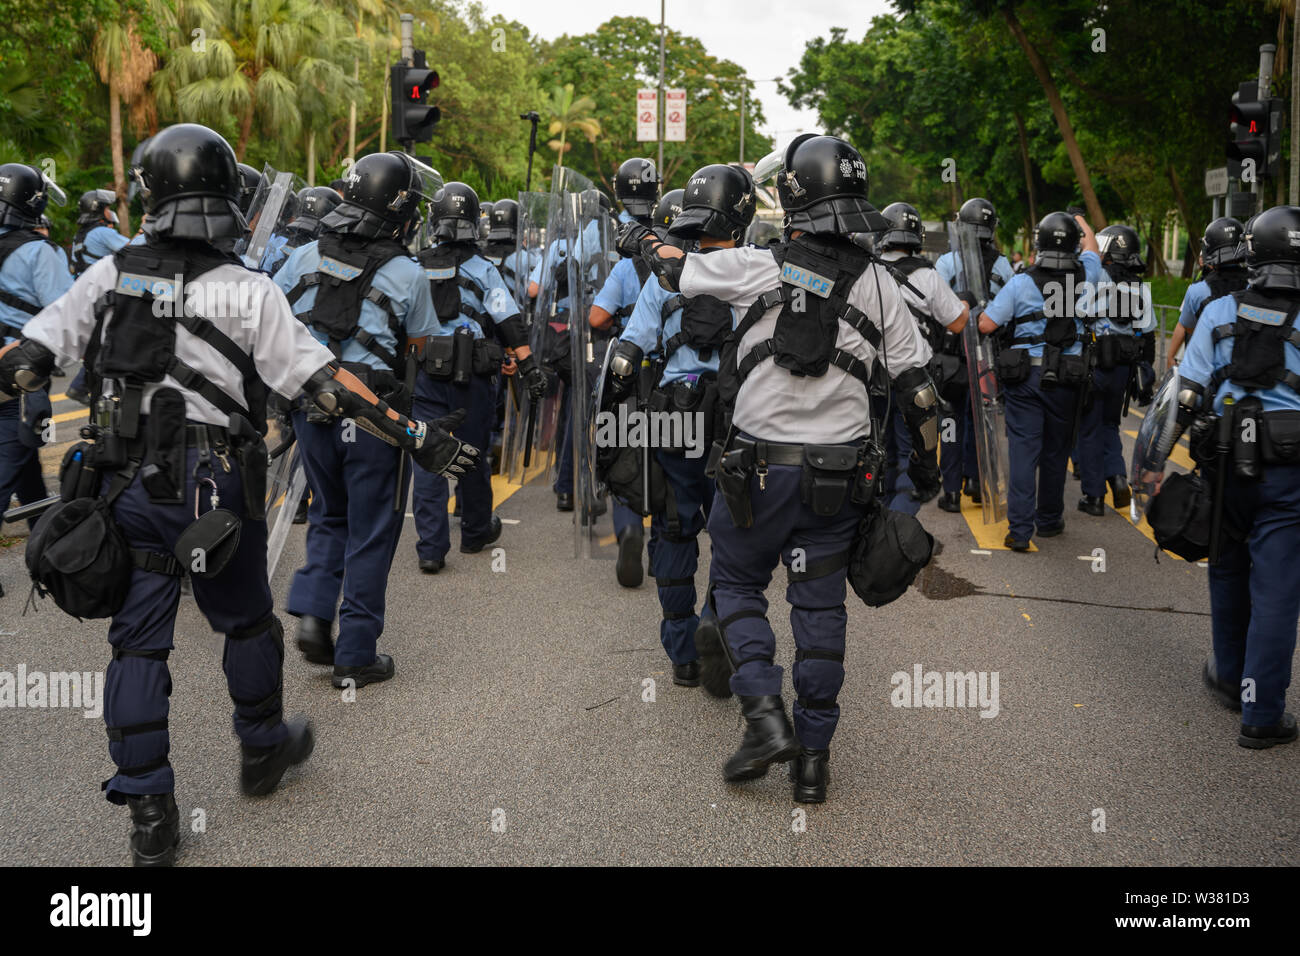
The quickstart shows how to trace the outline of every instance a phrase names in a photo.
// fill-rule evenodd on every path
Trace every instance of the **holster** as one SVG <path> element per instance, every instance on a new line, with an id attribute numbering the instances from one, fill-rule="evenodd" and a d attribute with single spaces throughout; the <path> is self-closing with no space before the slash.
<path id="1" fill-rule="evenodd" d="M 265 519 L 265 508 L 269 462 L 267 449 L 263 438 L 244 415 L 231 414 L 228 429 L 232 452 L 239 466 L 244 500 L 244 516 L 250 520 L 260 521 Z"/>
<path id="2" fill-rule="evenodd" d="M 804 448 L 804 457 L 800 488 L 802 501 L 816 514 L 822 516 L 834 516 L 841 510 L 846 496 L 857 483 L 857 469 L 859 450 L 856 446 L 806 444 Z"/>
<path id="3" fill-rule="evenodd" d="M 877 498 L 883 488 L 887 457 L 884 448 L 872 437 L 859 449 L 855 467 L 855 475 L 852 489 L 851 500 L 858 505 L 871 505 Z"/>
<path id="4" fill-rule="evenodd" d="M 1261 443 L 1261 458 L 1266 465 L 1279 464 L 1295 464 L 1300 461 L 1300 411 L 1273 411 L 1262 414 Z"/>
<path id="5" fill-rule="evenodd" d="M 171 388 L 160 388 L 153 394 L 146 424 L 146 451 L 139 473 L 140 480 L 148 493 L 151 502 L 162 504 L 183 504 L 186 481 L 185 469 L 186 457 L 186 406 L 184 398 L 178 390 Z"/>
<path id="6" fill-rule="evenodd" d="M 754 471 L 754 455 L 752 446 L 733 447 L 721 455 L 715 477 L 715 482 L 735 526 L 740 529 L 752 527 L 753 521 L 750 481 Z"/>

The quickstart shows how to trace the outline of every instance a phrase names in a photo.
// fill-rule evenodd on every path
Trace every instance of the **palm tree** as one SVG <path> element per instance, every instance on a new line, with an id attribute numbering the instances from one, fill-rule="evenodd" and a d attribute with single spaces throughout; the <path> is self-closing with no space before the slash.
<path id="1" fill-rule="evenodd" d="M 305 128 L 314 128 L 311 116 L 304 117 L 304 103 L 309 114 L 341 111 L 357 87 L 341 65 L 351 59 L 357 44 L 347 22 L 333 9 L 309 0 L 216 0 L 214 27 L 201 52 L 190 46 L 175 48 L 154 82 L 159 106 L 183 118 L 223 128 L 234 117 L 237 156 L 243 160 L 256 123 L 269 140 L 280 143 L 282 154 Z"/>
<path id="2" fill-rule="evenodd" d="M 149 80 L 157 69 L 158 57 L 140 40 L 137 17 L 133 14 L 124 20 L 104 22 L 96 32 L 92 47 L 92 60 L 100 79 L 108 86 L 110 147 L 115 189 L 119 203 L 119 228 L 123 234 L 130 235 L 129 209 L 126 198 L 127 190 L 122 134 L 121 107 L 124 102 L 137 111 L 149 86 Z M 145 114 L 134 112 L 138 119 Z"/>
<path id="3" fill-rule="evenodd" d="M 551 118 L 547 131 L 551 136 L 559 135 L 559 140 L 549 140 L 548 146 L 558 153 L 557 165 L 563 166 L 565 152 L 573 147 L 566 141 L 570 131 L 582 132 L 593 144 L 601 132 L 600 123 L 590 115 L 596 105 L 594 100 L 587 96 L 575 97 L 574 85 L 570 83 L 562 87 L 556 86 L 545 104 L 546 109 Z"/>

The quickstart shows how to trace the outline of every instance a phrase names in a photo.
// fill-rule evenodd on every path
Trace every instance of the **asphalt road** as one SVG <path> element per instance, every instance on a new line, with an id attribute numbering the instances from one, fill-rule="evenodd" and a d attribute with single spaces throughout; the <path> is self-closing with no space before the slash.
<path id="1" fill-rule="evenodd" d="M 493 554 L 452 554 L 445 572 L 433 578 L 418 574 L 409 517 L 388 588 L 389 617 L 380 648 L 396 659 L 396 679 L 360 690 L 350 704 L 292 650 L 293 620 L 287 617 L 286 710 L 312 716 L 319 736 L 315 755 L 268 799 L 243 799 L 220 659 L 222 643 L 183 599 L 173 653 L 172 752 L 185 831 L 182 865 L 331 864 L 1290 864 L 1300 863 L 1300 745 L 1251 752 L 1235 745 L 1237 721 L 1202 689 L 1199 674 L 1210 641 L 1205 569 L 1164 556 L 1157 564 L 1150 541 L 1114 511 L 1095 519 L 1070 510 L 1066 532 L 1028 555 L 981 547 L 972 529 L 980 519 L 925 507 L 920 515 L 944 548 L 913 589 L 886 609 L 870 610 L 850 595 L 847 670 L 828 804 L 796 806 L 779 767 L 761 781 L 728 786 L 719 768 L 741 737 L 737 704 L 674 686 L 657 634 L 659 612 L 653 588 L 619 589 L 610 561 L 573 559 L 571 526 L 546 487 L 532 484 L 502 502 L 504 571 L 492 572 Z M 102 723 L 71 709 L 0 709 L 0 860 L 14 864 L 120 865 L 128 862 L 126 812 L 103 801 L 98 784 L 111 773 Z M 103 623 L 77 623 L 47 602 L 23 615 L 26 580 L 20 543 L 0 550 L 0 671 L 103 670 L 108 660 Z M 998 673 L 998 713 L 987 719 L 975 708 L 904 708 L 891 704 L 891 674 L 924 670 Z M 794 657 L 780 572 L 768 595 L 782 665 Z M 281 601 L 304 546 L 302 527 L 294 529 L 273 588 Z M 707 581 L 708 536 L 697 581 Z"/>

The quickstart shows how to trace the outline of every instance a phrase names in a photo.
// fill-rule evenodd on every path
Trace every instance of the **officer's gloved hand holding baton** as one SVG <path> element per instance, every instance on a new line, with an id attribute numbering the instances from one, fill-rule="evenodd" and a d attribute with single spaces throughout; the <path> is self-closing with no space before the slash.
<path id="1" fill-rule="evenodd" d="M 642 244 L 645 239 L 658 239 L 650 228 L 635 221 L 630 221 L 620 225 L 616 233 L 615 241 L 617 250 L 622 257 L 631 258 L 636 257 L 642 254 Z"/>
<path id="2" fill-rule="evenodd" d="M 546 375 L 533 355 L 529 355 L 517 360 L 517 364 L 522 383 L 533 402 L 539 402 L 545 394 L 547 383 Z"/>
<path id="3" fill-rule="evenodd" d="M 430 423 L 413 423 L 419 433 L 413 436 L 415 440 L 411 453 L 413 459 L 418 465 L 426 470 L 449 477 L 462 478 L 476 467 L 480 456 L 480 450 L 452 436 L 449 432 L 462 423 L 466 414 L 464 409 L 459 409 Z"/>

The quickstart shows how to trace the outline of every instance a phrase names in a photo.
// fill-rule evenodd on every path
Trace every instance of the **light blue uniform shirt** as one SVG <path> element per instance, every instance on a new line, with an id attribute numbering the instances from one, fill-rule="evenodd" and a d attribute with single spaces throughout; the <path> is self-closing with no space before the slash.
<path id="1" fill-rule="evenodd" d="M 661 346 L 681 331 L 683 308 L 676 308 L 661 325 L 662 309 L 665 302 L 676 294 L 665 289 L 656 281 L 647 281 L 641 290 L 633 312 L 620 338 L 636 345 L 647 355 L 656 354 Z M 686 344 L 681 344 L 668 361 L 661 379 L 663 385 L 701 375 L 706 372 L 716 373 L 719 367 L 719 355 L 716 349 L 708 361 L 703 360 L 695 349 Z M 734 308 L 732 314 L 732 328 L 736 323 Z"/>
<path id="2" fill-rule="evenodd" d="M 635 306 L 641 291 L 641 281 L 637 273 L 634 260 L 630 258 L 622 258 L 614 266 L 604 284 L 596 295 L 593 304 L 612 315 L 622 308 Z"/>
<path id="3" fill-rule="evenodd" d="M 60 248 L 45 241 L 30 241 L 19 247 L 5 260 L 0 270 L 0 289 L 39 308 L 47 306 L 62 296 L 74 283 L 66 254 Z M 32 315 L 0 301 L 0 342 L 16 338 Z M 10 227 L 0 227 L 0 236 L 13 231 Z"/>
<path id="4" fill-rule="evenodd" d="M 372 288 L 388 296 L 394 313 L 404 328 L 407 338 L 419 338 L 437 334 L 440 327 L 433 305 L 424 269 L 411 257 L 398 256 L 385 263 L 375 272 Z M 318 270 L 322 258 L 315 240 L 296 249 L 272 280 L 287 294 L 296 286 L 301 276 Z M 388 312 L 369 300 L 362 302 L 359 326 L 374 336 L 381 347 L 396 354 L 398 343 L 389 325 Z M 383 360 L 352 339 L 346 339 L 342 347 L 341 361 L 365 364 L 377 369 L 387 369 Z M 312 309 L 319 286 L 308 287 L 292 307 L 296 316 Z M 311 327 L 312 334 L 324 344 L 328 338 Z"/>
<path id="5" fill-rule="evenodd" d="M 518 303 L 526 296 L 528 283 L 535 266 L 540 260 L 540 254 L 535 250 L 517 249 L 499 260 L 490 256 L 484 255 L 488 262 L 496 267 L 507 287 L 513 294 L 516 283 L 522 287 L 516 297 Z M 516 279 L 511 279 L 512 274 Z"/>
<path id="6" fill-rule="evenodd" d="M 1230 363 L 1235 337 L 1228 337 L 1215 344 L 1213 338 L 1213 329 L 1237 321 L 1237 302 L 1230 294 L 1213 301 L 1205 308 L 1192 335 L 1179 369 L 1182 377 L 1204 387 L 1208 386 L 1213 373 Z M 1271 388 L 1254 392 L 1259 398 L 1265 412 L 1284 410 L 1300 410 L 1300 394 L 1284 384 L 1280 383 Z M 1214 399 L 1214 410 L 1221 414 L 1223 410 L 1223 398 L 1231 394 L 1237 402 L 1250 392 L 1225 379 L 1219 387 Z M 1290 372 L 1300 376 L 1300 352 L 1290 341 L 1283 344 L 1285 367 Z"/>
<path id="7" fill-rule="evenodd" d="M 459 264 L 460 274 L 471 280 L 483 291 L 482 296 L 460 285 L 459 290 L 462 304 L 489 316 L 496 325 L 520 313 L 511 291 L 502 278 L 497 268 L 479 253 Z M 484 338 L 484 330 L 474 319 L 462 314 L 452 321 L 440 324 L 439 328 L 430 334 L 436 336 L 454 334 L 457 328 L 463 326 L 468 327 L 476 339 Z M 432 269 L 425 268 L 427 281 L 433 281 Z"/>
<path id="8" fill-rule="evenodd" d="M 1015 273 L 1011 265 L 1005 256 L 999 255 L 995 261 L 990 280 L 990 295 L 994 297 L 1008 284 Z M 953 252 L 949 251 L 940 256 L 935 265 L 936 269 L 940 275 L 951 287 L 955 287 L 955 282 L 959 269 L 956 258 Z"/>
<path id="9" fill-rule="evenodd" d="M 1181 305 L 1178 323 L 1190 332 L 1195 328 L 1197 323 L 1196 312 L 1211 294 L 1210 287 L 1205 280 L 1201 279 L 1190 286 L 1187 290 Z"/>
<path id="10" fill-rule="evenodd" d="M 116 229 L 106 225 L 93 227 L 86 235 L 82 246 L 81 257 L 88 267 L 103 257 L 111 255 L 131 241 L 129 237 L 123 235 Z M 74 254 L 76 248 L 74 243 Z"/>
<path id="11" fill-rule="evenodd" d="M 1028 272 L 1013 275 L 984 311 L 1000 327 L 1006 325 L 1012 319 L 1043 311 L 1045 300 Z M 1076 341 L 1065 350 L 1065 354 L 1079 354 L 1082 349 L 1081 338 L 1084 332 L 1084 320 L 1090 317 L 1095 288 L 1103 276 L 1100 258 L 1094 251 L 1084 251 L 1079 258 L 1084 267 L 1086 285 L 1076 289 L 1075 312 Z M 1031 344 L 1020 341 L 1042 335 L 1046 327 L 1046 319 L 1041 318 L 1016 324 L 1012 348 L 1029 348 L 1031 356 L 1042 357 L 1044 343 Z"/>

